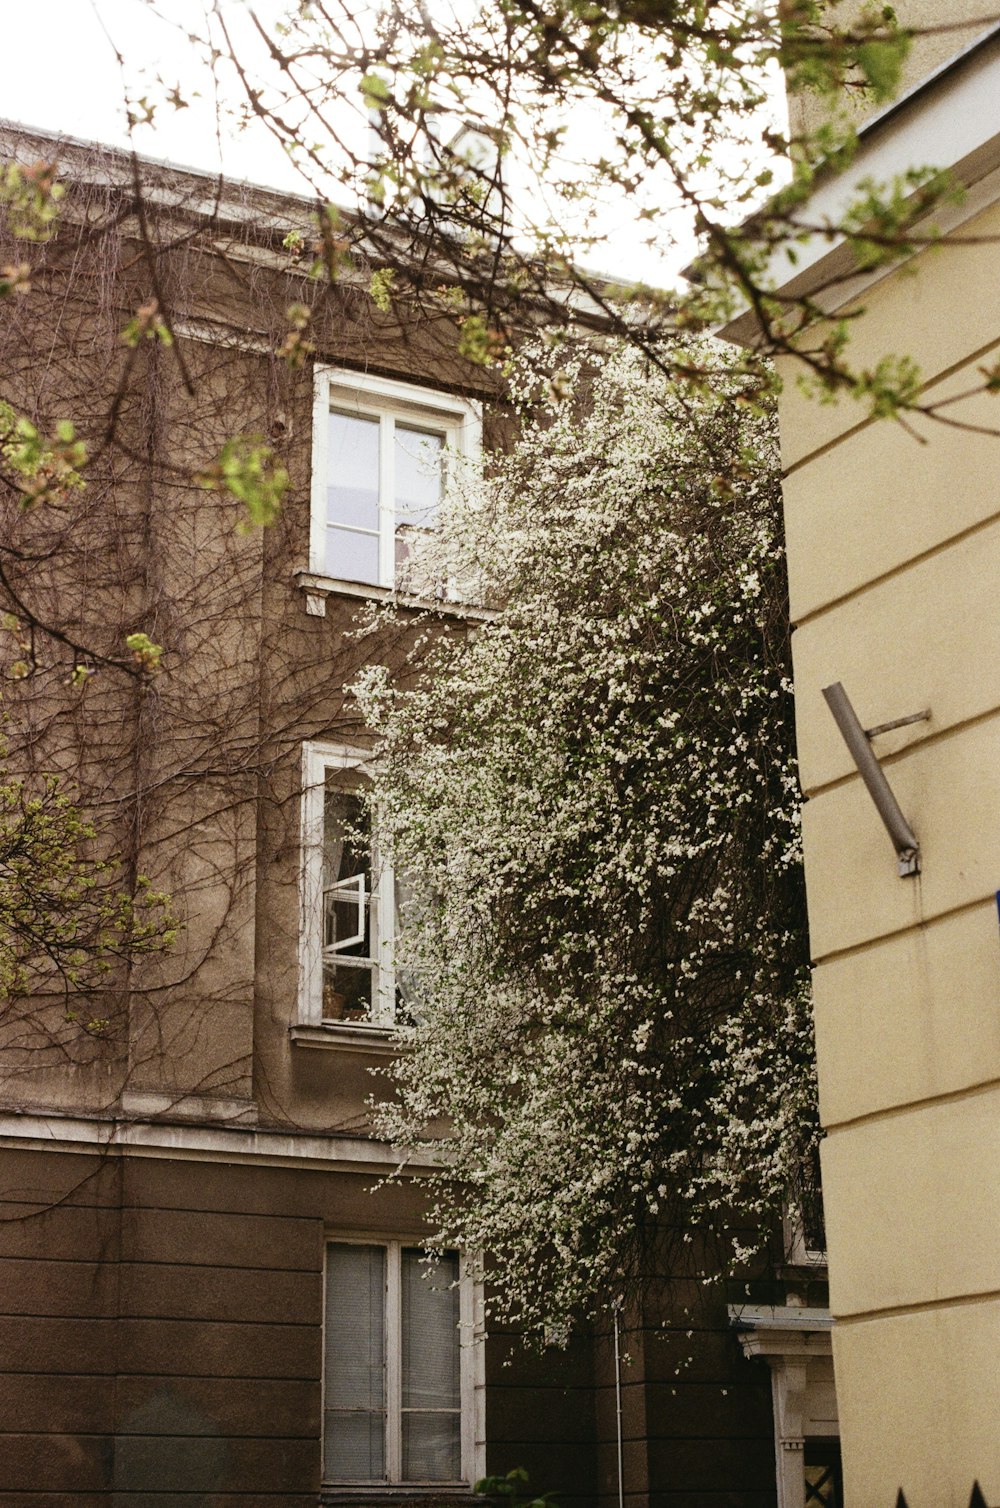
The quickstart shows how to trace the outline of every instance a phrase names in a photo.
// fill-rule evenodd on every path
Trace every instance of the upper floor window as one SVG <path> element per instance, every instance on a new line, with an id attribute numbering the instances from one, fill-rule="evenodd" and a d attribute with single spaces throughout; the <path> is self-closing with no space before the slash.
<path id="1" fill-rule="evenodd" d="M 786 1198 L 783 1218 L 786 1260 L 792 1265 L 814 1267 L 827 1266 L 825 1222 L 823 1207 L 819 1146 L 813 1145 L 800 1169 L 793 1198 Z"/>
<path id="2" fill-rule="evenodd" d="M 317 366 L 314 411 L 311 570 L 327 577 L 385 588 L 417 590 L 413 563 L 420 536 L 433 527 L 453 459 L 477 455 L 482 440 L 478 406 L 462 398 L 408 383 Z"/>
<path id="3" fill-rule="evenodd" d="M 379 852 L 368 809 L 362 798 L 364 753 L 355 749 L 317 743 L 305 745 L 303 762 L 302 939 L 300 1022 L 316 1026 L 332 1022 L 389 1025 L 395 1017 L 396 985 L 394 956 L 397 884 L 391 867 Z"/>

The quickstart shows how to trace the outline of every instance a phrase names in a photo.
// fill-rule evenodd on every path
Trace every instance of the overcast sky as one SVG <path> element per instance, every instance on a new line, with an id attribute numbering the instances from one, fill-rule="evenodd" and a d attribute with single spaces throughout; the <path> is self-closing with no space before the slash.
<path id="1" fill-rule="evenodd" d="M 4 10 L 0 64 L 0 115 L 25 124 L 118 145 L 129 144 L 123 102 L 126 83 L 115 55 L 118 49 L 126 59 L 127 87 L 138 97 L 147 79 L 153 93 L 157 74 L 169 85 L 177 84 L 191 103 L 185 110 L 159 110 L 152 126 L 138 127 L 134 142 L 141 151 L 185 165 L 219 169 L 220 159 L 212 79 L 186 38 L 185 27 L 203 25 L 204 7 L 199 0 L 160 0 L 161 17 L 142 0 L 28 0 L 23 6 L 0 0 Z M 303 187 L 284 154 L 263 129 L 225 140 L 223 167 L 233 176 L 291 189 Z M 257 9 L 277 14 L 281 6 L 264 0 Z M 233 20 L 239 27 L 243 6 L 232 0 Z M 253 48 L 253 33 L 244 25 L 246 47 Z"/>

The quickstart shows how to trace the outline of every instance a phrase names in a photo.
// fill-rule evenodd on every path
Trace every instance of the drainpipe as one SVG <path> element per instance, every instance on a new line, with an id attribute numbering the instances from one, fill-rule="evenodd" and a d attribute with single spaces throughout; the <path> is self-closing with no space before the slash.
<path id="1" fill-rule="evenodd" d="M 621 1382 L 621 1360 L 619 1318 L 620 1301 L 617 1301 L 613 1309 L 613 1324 L 615 1363 L 616 1425 L 617 1445 L 618 1497 L 619 1508 L 624 1508 L 623 1424 Z"/>

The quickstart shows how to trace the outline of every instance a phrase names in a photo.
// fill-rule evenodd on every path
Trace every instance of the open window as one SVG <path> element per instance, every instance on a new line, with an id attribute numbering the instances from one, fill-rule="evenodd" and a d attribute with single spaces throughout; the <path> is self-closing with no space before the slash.
<path id="1" fill-rule="evenodd" d="M 434 528 L 450 469 L 460 458 L 476 456 L 481 446 L 480 406 L 460 397 L 413 384 L 318 366 L 315 383 L 310 571 L 326 579 L 427 595 L 434 586 L 420 569 L 420 540 Z"/>
<path id="2" fill-rule="evenodd" d="M 394 957 L 396 903 L 394 874 L 378 847 L 367 804 L 362 798 L 365 754 L 359 750 L 328 744 L 307 744 L 303 757 L 302 860 L 302 960 L 300 984 L 299 1022 L 306 1025 L 387 1026 L 394 1020 L 396 991 Z"/>
<path id="3" fill-rule="evenodd" d="M 342 1021 L 378 1021 L 384 1016 L 380 1000 L 381 922 L 386 908 L 381 904 L 385 876 L 378 876 L 376 855 L 369 813 L 360 794 L 357 774 L 334 766 L 325 766 L 323 790 L 322 903 L 322 1019 Z"/>

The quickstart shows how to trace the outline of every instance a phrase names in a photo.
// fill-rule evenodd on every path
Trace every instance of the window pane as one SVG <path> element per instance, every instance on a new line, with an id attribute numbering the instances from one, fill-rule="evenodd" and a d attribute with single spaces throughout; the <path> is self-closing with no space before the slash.
<path id="1" fill-rule="evenodd" d="M 384 1409 L 384 1308 L 386 1251 L 383 1247 L 332 1243 L 327 1248 L 326 1403 L 328 1407 L 370 1410 Z"/>
<path id="2" fill-rule="evenodd" d="M 358 875 L 347 882 L 346 886 L 333 886 L 326 891 L 324 946 L 331 949 L 339 956 L 367 956 L 369 898 L 365 885 L 365 875 Z"/>
<path id="3" fill-rule="evenodd" d="M 368 1482 L 385 1480 L 385 1414 L 337 1413 L 327 1410 L 325 1426 L 325 1476 L 328 1481 Z"/>
<path id="4" fill-rule="evenodd" d="M 325 1476 L 330 1480 L 363 1481 L 385 1479 L 385 1324 L 386 1251 L 383 1247 L 340 1244 L 327 1245 L 327 1278 L 325 1328 Z"/>
<path id="5" fill-rule="evenodd" d="M 444 437 L 439 433 L 405 426 L 397 421 L 395 428 L 395 496 L 397 525 L 401 523 L 425 528 L 433 525 L 435 513 L 442 494 L 443 474 Z"/>
<path id="6" fill-rule="evenodd" d="M 805 1444 L 804 1472 L 805 1476 L 805 1498 L 806 1508 L 840 1508 L 843 1501 L 842 1471 L 839 1441 L 834 1439 L 807 1438 Z"/>
<path id="7" fill-rule="evenodd" d="M 379 541 L 377 535 L 354 532 L 348 529 L 330 526 L 326 532 L 326 550 L 324 566 L 325 574 L 341 579 L 379 585 Z"/>
<path id="8" fill-rule="evenodd" d="M 322 1016 L 324 1020 L 351 1022 L 370 1021 L 372 1014 L 373 965 L 350 968 L 324 962 L 323 972 Z"/>
<path id="9" fill-rule="evenodd" d="M 324 801 L 325 883 L 331 883 L 361 872 L 370 873 L 370 824 L 367 811 L 356 788 L 352 789 L 345 783 L 351 776 L 336 769 L 327 769 L 325 777 Z"/>
<path id="10" fill-rule="evenodd" d="M 460 1401 L 460 1382 L 458 1260 L 456 1254 L 449 1254 L 430 1267 L 419 1250 L 407 1249 L 402 1252 L 403 1408 L 458 1408 Z"/>
<path id="11" fill-rule="evenodd" d="M 454 1481 L 461 1477 L 460 1413 L 404 1413 L 402 1434 L 403 1450 L 403 1479 L 410 1481 Z"/>
<path id="12" fill-rule="evenodd" d="M 379 527 L 378 509 L 379 495 L 379 441 L 380 423 L 378 419 L 331 412 L 329 419 L 328 444 L 327 520 L 330 524 L 341 525 L 377 532 Z"/>
<path id="13" fill-rule="evenodd" d="M 394 953 L 396 993 L 395 1007 L 397 1021 L 410 1023 L 416 1020 L 419 1007 L 421 972 L 411 961 L 406 961 L 406 929 L 418 925 L 427 909 L 426 896 L 415 891 L 407 872 L 397 869 L 394 876 L 396 929 L 395 936 L 396 948 Z"/>
<path id="14" fill-rule="evenodd" d="M 344 789 L 339 783 L 345 777 L 333 769 L 327 773 L 324 802 L 323 901 L 322 933 L 323 949 L 323 1020 L 360 1021 L 371 1019 L 378 938 L 378 899 L 372 896 L 372 850 L 369 818 L 356 790 Z"/>
<path id="15" fill-rule="evenodd" d="M 338 771 L 327 771 L 324 797 L 324 849 L 323 860 L 324 918 L 324 947 L 331 947 L 349 957 L 372 957 L 371 923 L 372 852 L 368 815 L 356 791 L 342 789 L 337 785 Z M 364 934 L 356 943 L 349 941 L 359 933 Z M 363 890 L 364 904 L 359 903 Z"/>

